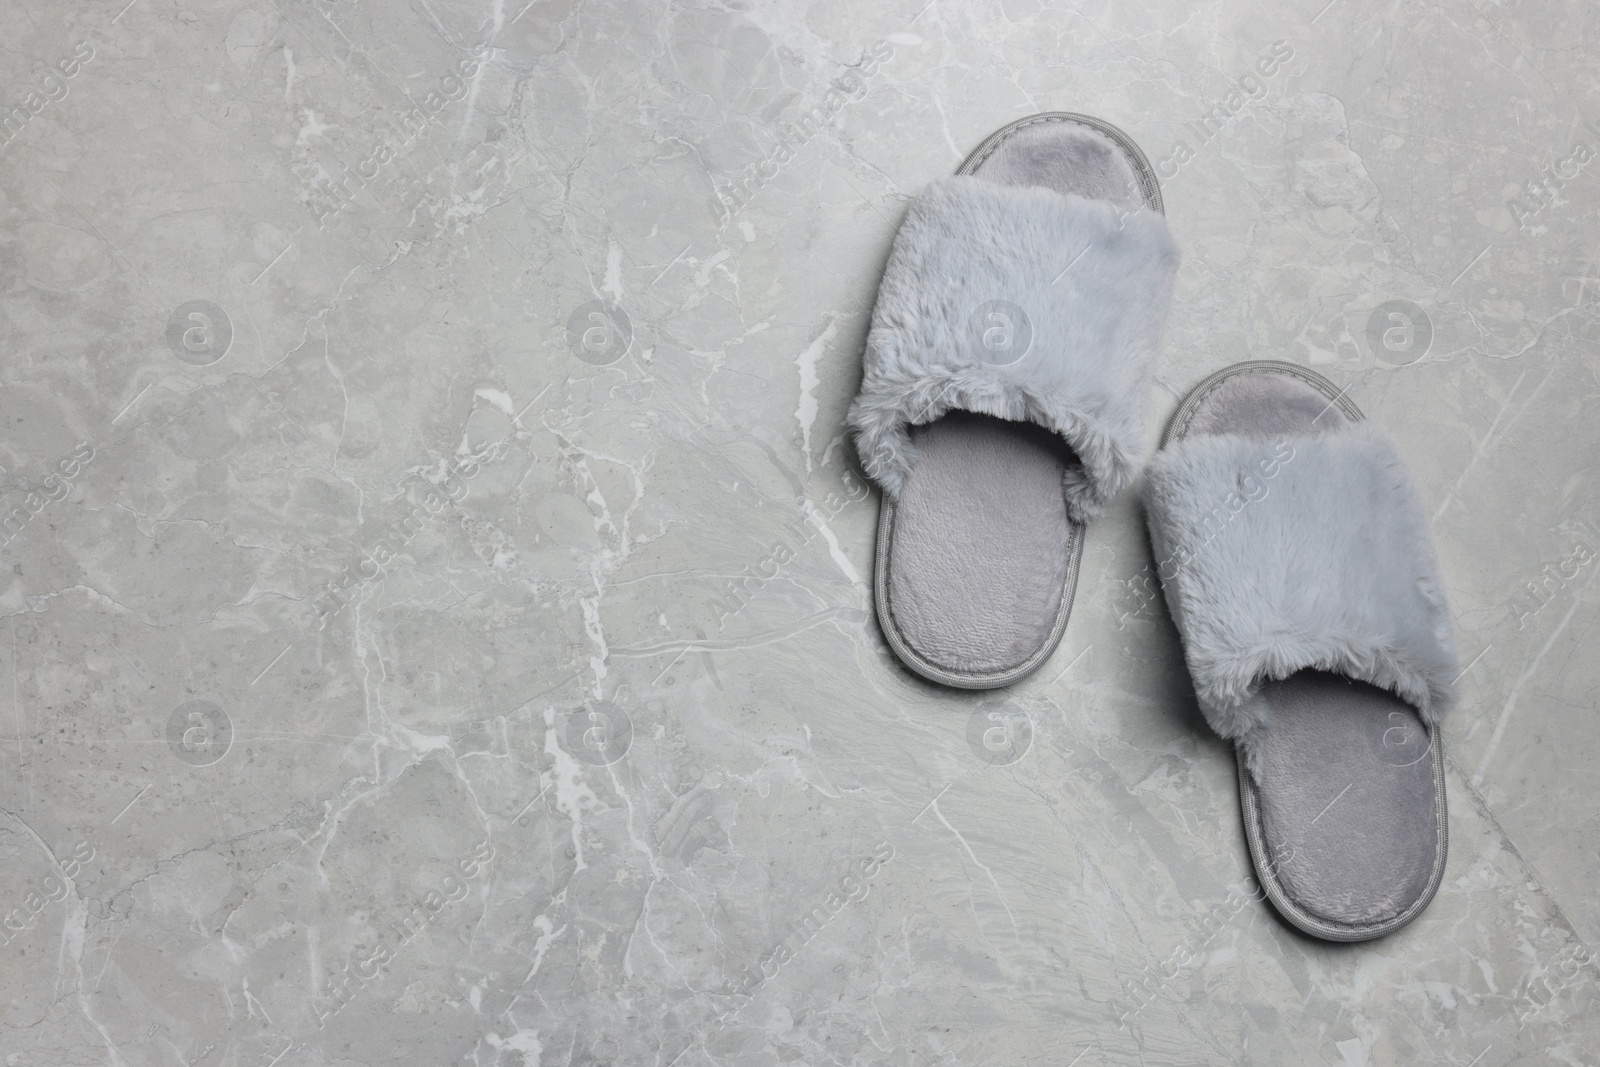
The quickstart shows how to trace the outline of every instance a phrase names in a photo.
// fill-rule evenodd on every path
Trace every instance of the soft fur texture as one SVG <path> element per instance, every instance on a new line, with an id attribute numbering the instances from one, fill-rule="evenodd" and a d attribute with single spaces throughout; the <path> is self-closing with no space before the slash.
<path id="1" fill-rule="evenodd" d="M 1272 717 L 1260 685 L 1307 668 L 1337 673 L 1395 692 L 1430 725 L 1448 708 L 1459 665 L 1427 521 L 1401 458 L 1380 430 L 1358 422 L 1336 433 L 1279 440 L 1225 434 L 1188 436 L 1163 450 L 1149 468 L 1145 505 L 1166 599 L 1182 639 L 1201 709 L 1216 732 L 1240 744 L 1253 771 L 1259 771 L 1259 745 Z"/>
<path id="2" fill-rule="evenodd" d="M 971 175 L 939 179 L 914 201 L 896 237 L 877 299 L 866 347 L 864 382 L 849 416 L 863 468 L 894 499 L 917 457 L 907 430 L 956 408 L 1041 425 L 1065 438 L 1081 462 L 1064 475 L 1064 491 L 1072 520 L 1086 523 L 1132 480 L 1142 454 L 1145 398 L 1179 256 L 1162 216 L 1145 208 L 1125 212 L 1112 204 L 1042 189 L 1004 186 Z M 971 342 L 973 313 L 996 298 L 1022 307 L 1032 324 L 1033 342 L 1026 357 L 1007 367 L 985 364 Z"/>

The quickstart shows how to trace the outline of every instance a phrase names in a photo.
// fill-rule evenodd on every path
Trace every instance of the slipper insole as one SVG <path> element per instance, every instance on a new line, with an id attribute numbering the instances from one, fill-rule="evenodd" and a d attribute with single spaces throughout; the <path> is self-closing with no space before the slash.
<path id="1" fill-rule="evenodd" d="M 888 573 L 891 611 L 900 635 L 921 657 L 962 673 L 997 673 L 1024 663 L 1049 637 L 1060 609 L 1074 529 L 1068 518 L 1061 486 L 1063 468 L 1073 459 L 1065 441 L 1041 427 L 958 410 L 911 432 L 920 457 L 902 487 L 896 510 Z"/>
<path id="2" fill-rule="evenodd" d="M 1393 693 L 1337 675 L 1307 670 L 1263 686 L 1274 716 L 1263 747 L 1263 771 L 1257 793 L 1268 856 L 1276 856 L 1275 877 L 1288 895 L 1315 915 L 1349 924 L 1368 924 L 1398 915 L 1424 892 L 1433 873 L 1436 831 L 1430 736 L 1412 707 Z"/>

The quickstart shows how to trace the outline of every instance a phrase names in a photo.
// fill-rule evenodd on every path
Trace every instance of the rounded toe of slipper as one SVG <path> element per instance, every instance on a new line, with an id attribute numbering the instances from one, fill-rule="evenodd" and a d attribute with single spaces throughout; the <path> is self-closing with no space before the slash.
<path id="1" fill-rule="evenodd" d="M 1259 785 L 1252 788 L 1260 839 L 1252 842 L 1257 868 L 1269 896 L 1291 923 L 1313 935 L 1336 940 L 1363 940 L 1389 933 L 1410 921 L 1431 899 L 1442 873 L 1445 849 L 1438 742 L 1409 705 L 1386 690 L 1331 674 L 1307 670 L 1267 686 L 1264 693 L 1274 706 L 1274 723 L 1261 743 Z"/>

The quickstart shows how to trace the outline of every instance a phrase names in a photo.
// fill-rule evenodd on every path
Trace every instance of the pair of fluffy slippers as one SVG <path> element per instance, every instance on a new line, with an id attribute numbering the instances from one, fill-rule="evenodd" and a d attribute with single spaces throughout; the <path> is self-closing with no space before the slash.
<path id="1" fill-rule="evenodd" d="M 933 681 L 970 690 L 1005 686 L 1034 672 L 1059 644 L 1071 610 L 1086 525 L 1133 481 L 1140 467 L 1146 394 L 1179 259 L 1150 163 L 1125 133 L 1088 116 L 1051 113 L 1013 123 L 984 142 L 953 177 L 936 181 L 910 205 L 885 269 L 868 337 L 863 385 L 849 417 L 864 470 L 883 489 L 875 571 L 876 614 L 888 642 L 908 668 Z M 1327 379 L 1289 363 L 1265 362 L 1234 365 L 1199 384 L 1176 413 L 1146 480 L 1146 509 L 1157 568 L 1207 723 L 1235 745 L 1246 837 L 1265 894 L 1293 926 L 1327 940 L 1362 941 L 1403 927 L 1431 901 L 1443 874 L 1447 841 L 1440 721 L 1458 665 L 1434 553 L 1416 493 L 1394 448 Z"/>

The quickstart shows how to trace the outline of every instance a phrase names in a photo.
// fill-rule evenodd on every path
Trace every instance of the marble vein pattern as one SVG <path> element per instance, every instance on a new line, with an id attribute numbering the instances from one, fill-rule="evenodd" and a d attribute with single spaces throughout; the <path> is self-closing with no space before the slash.
<path id="1" fill-rule="evenodd" d="M 1581 0 L 1207 1 L 700 0 L 20 0 L 0 6 L 0 1063 L 10 1067 L 461 1067 L 825 1065 L 1578 1065 L 1600 1063 L 1600 562 L 1600 214 L 1600 8 Z M 899 668 L 876 629 L 870 591 L 878 498 L 843 431 L 879 275 L 908 200 L 1002 124 L 1047 109 L 1093 113 L 1127 130 L 1156 166 L 1183 261 L 1151 405 L 1149 448 L 1190 384 L 1240 359 L 1288 359 L 1333 378 L 1405 451 L 1433 525 L 1465 667 L 1446 732 L 1451 856 L 1439 896 L 1418 921 L 1380 942 L 1334 946 L 1293 933 L 1261 898 L 1244 845 L 1231 751 L 1201 722 L 1132 493 L 1091 528 L 1067 638 L 1037 674 L 994 693 L 942 690 Z"/>

